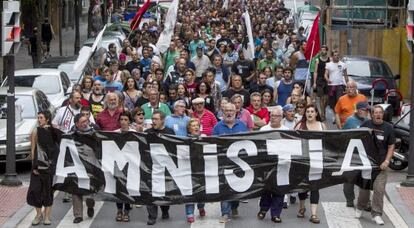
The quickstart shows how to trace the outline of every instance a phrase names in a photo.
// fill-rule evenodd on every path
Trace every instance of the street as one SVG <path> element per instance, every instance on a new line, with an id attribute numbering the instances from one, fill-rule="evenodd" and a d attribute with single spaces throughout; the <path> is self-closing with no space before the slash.
<path id="1" fill-rule="evenodd" d="M 371 215 L 367 212 L 363 213 L 363 217 L 359 220 L 354 218 L 354 209 L 345 207 L 345 200 L 342 190 L 342 185 L 337 185 L 320 191 L 321 198 L 318 210 L 318 215 L 321 220 L 321 224 L 317 225 L 309 222 L 309 200 L 306 204 L 307 210 L 303 219 L 296 218 L 296 214 L 298 209 L 298 204 L 290 205 L 288 209 L 284 209 L 281 217 L 283 222 L 276 226 L 293 228 L 300 227 L 327 227 L 331 228 L 348 227 L 378 227 L 371 220 Z M 206 204 L 207 216 L 201 220 L 196 209 L 196 221 L 192 224 L 187 223 L 185 216 L 184 205 L 175 205 L 170 208 L 170 219 L 166 220 L 158 219 L 154 227 L 167 227 L 171 228 L 186 227 L 232 228 L 269 227 L 274 227 L 275 225 L 270 219 L 269 212 L 262 222 L 255 217 L 258 211 L 258 198 L 248 200 L 248 203 L 241 203 L 239 209 L 240 216 L 226 224 L 219 223 L 220 213 L 220 203 L 210 203 Z M 101 201 L 98 195 L 95 207 L 95 216 L 91 219 L 86 216 L 86 206 L 84 206 L 84 221 L 76 226 L 72 223 L 73 219 L 72 208 L 72 203 L 62 203 L 63 192 L 55 195 L 55 202 L 53 206 L 52 219 L 52 225 L 47 227 L 115 227 L 119 225 L 123 227 L 146 227 L 147 213 L 145 206 L 139 208 L 134 207 L 130 213 L 131 221 L 128 223 L 115 221 L 116 209 L 115 203 Z M 398 213 L 393 213 L 393 207 L 386 198 L 384 206 L 385 214 L 384 219 L 385 223 L 384 227 L 399 227 L 393 223 L 398 222 Z M 22 163 L 17 165 L 18 174 L 24 185 L 28 186 L 30 178 L 30 165 L 27 163 Z M 389 170 L 388 183 L 400 182 L 404 180 L 406 175 L 406 171 L 397 171 Z M 25 217 L 18 227 L 30 227 L 36 210 L 32 209 L 30 213 Z M 3 163 L 0 166 L 1 180 L 5 171 L 5 167 Z"/>

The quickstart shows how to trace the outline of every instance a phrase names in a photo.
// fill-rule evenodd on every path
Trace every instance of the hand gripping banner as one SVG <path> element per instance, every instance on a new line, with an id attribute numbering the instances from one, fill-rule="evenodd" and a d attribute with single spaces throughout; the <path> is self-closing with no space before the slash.
<path id="1" fill-rule="evenodd" d="M 266 191 L 282 193 L 319 189 L 346 182 L 351 182 L 369 190 L 379 171 L 378 162 L 379 147 L 370 129 L 360 129 L 347 131 L 325 131 L 321 132 L 303 131 L 278 131 L 260 132 L 214 137 L 189 138 L 170 135 L 162 135 L 130 132 L 126 133 L 98 132 L 91 134 L 82 134 L 78 133 L 63 135 L 60 144 L 60 153 L 57 157 L 54 184 L 56 190 L 79 194 L 103 193 L 115 196 L 118 201 L 160 205 L 179 204 L 190 202 L 212 202 L 217 201 L 254 198 Z"/>

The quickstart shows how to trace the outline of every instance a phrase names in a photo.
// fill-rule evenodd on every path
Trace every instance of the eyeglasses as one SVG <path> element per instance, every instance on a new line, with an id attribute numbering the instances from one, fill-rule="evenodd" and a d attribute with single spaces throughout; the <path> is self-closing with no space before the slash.
<path id="1" fill-rule="evenodd" d="M 137 112 L 136 115 L 144 115 L 144 112 Z"/>

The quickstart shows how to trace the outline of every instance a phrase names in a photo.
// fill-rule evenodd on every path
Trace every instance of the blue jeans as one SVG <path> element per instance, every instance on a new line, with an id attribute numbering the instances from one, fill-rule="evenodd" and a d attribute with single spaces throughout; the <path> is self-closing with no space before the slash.
<path id="1" fill-rule="evenodd" d="M 194 214 L 194 204 L 186 204 L 185 207 L 185 209 L 187 217 L 195 215 Z M 203 203 L 197 203 L 197 208 L 199 209 L 203 209 L 205 204 Z"/>
<path id="2" fill-rule="evenodd" d="M 239 201 L 221 201 L 221 212 L 222 216 L 227 215 L 229 216 L 230 215 L 230 211 L 233 209 L 237 209 L 239 205 Z"/>

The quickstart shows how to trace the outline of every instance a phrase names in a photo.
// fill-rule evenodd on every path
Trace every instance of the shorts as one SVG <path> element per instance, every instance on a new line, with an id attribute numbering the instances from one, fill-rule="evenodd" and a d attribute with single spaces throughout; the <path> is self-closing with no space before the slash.
<path id="1" fill-rule="evenodd" d="M 316 84 L 316 93 L 318 97 L 321 97 L 325 95 L 328 95 L 329 89 L 328 90 L 328 85 L 325 79 L 317 79 Z"/>

